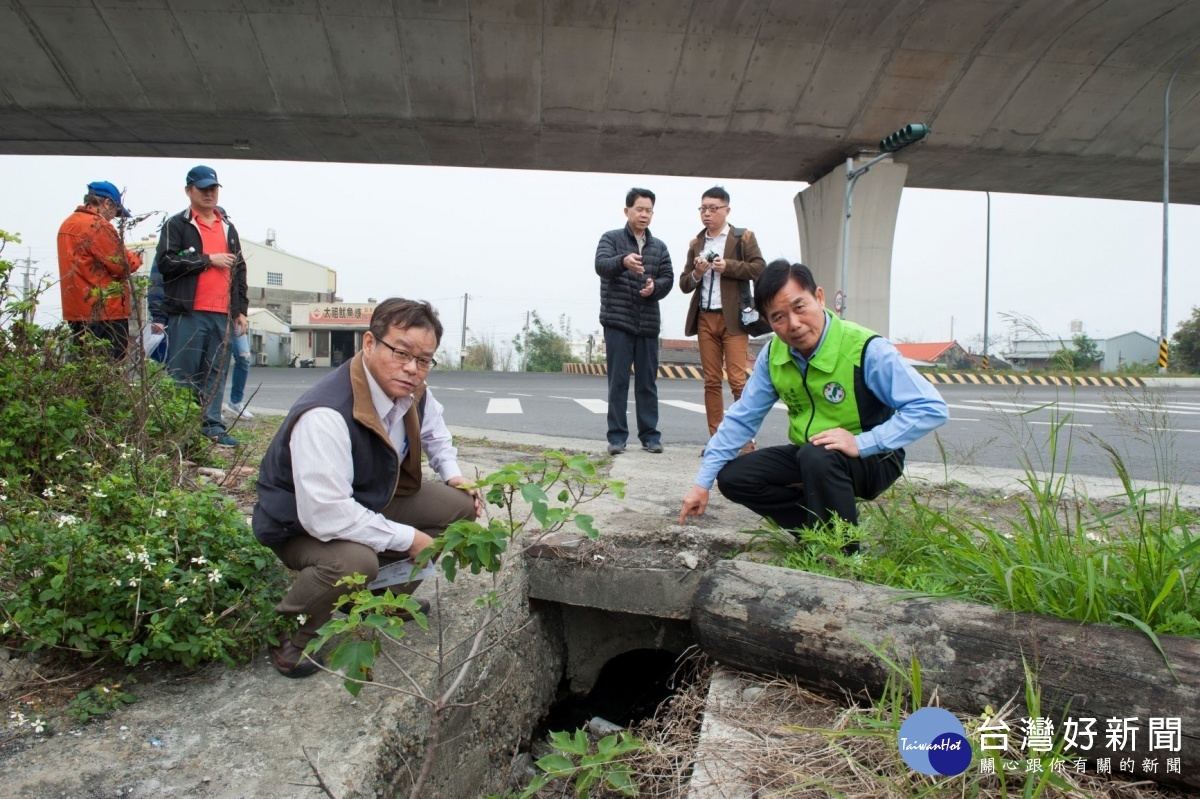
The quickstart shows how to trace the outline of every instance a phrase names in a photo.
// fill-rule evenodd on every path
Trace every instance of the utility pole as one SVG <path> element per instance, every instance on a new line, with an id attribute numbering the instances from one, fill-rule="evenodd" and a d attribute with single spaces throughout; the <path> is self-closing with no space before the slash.
<path id="1" fill-rule="evenodd" d="M 460 350 L 460 371 L 465 370 L 465 356 L 467 325 L 467 314 L 469 294 L 464 293 L 463 308 L 463 323 Z"/>
<path id="2" fill-rule="evenodd" d="M 33 291 L 32 279 L 33 268 L 33 264 L 38 262 L 33 261 L 31 247 L 27 251 L 27 256 L 23 270 L 23 282 L 22 299 L 26 307 L 23 313 L 23 321 L 27 324 L 31 324 L 33 320 L 33 309 L 29 302 Z"/>
<path id="3" fill-rule="evenodd" d="M 531 312 L 527 311 L 526 320 L 524 330 L 524 342 L 522 352 L 522 371 L 526 371 L 528 363 L 528 341 L 529 335 L 530 313 Z"/>
<path id="4" fill-rule="evenodd" d="M 989 309 L 990 273 L 991 203 L 990 192 L 985 192 L 987 199 L 987 225 L 985 261 L 985 287 L 984 310 L 983 345 L 982 365 L 985 370 L 989 369 L 989 363 L 988 359 L 989 349 Z"/>

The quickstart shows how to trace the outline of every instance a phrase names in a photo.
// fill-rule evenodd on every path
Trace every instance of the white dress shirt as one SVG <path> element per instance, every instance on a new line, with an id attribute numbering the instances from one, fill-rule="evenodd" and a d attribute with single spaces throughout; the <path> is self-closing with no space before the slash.
<path id="1" fill-rule="evenodd" d="M 721 276 L 712 269 L 710 264 L 710 267 L 701 278 L 700 297 L 700 310 L 718 310 L 722 309 L 720 282 Z M 716 237 L 705 236 L 705 246 L 701 256 L 710 251 L 714 252 L 723 257 L 729 227 L 728 223 Z"/>
<path id="2" fill-rule="evenodd" d="M 353 466 L 349 431 L 343 415 L 331 408 L 317 407 L 303 413 L 294 425 L 290 441 L 298 520 L 307 533 L 322 541 L 346 540 L 364 544 L 379 553 L 386 550 L 404 552 L 412 547 L 414 528 L 388 519 L 355 501 L 352 496 Z M 420 442 L 432 468 L 446 481 L 461 475 L 457 460 L 457 452 L 443 418 L 443 407 L 426 388 L 427 397 Z M 364 369 L 375 409 L 381 419 L 390 418 L 385 428 L 402 461 L 409 445 L 402 417 L 414 402 L 412 396 L 392 401 L 379 386 L 369 371 Z"/>

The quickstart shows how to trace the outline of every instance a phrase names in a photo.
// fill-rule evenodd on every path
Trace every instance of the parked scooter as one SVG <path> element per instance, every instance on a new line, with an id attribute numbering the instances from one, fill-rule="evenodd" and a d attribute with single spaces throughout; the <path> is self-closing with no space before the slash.
<path id="1" fill-rule="evenodd" d="M 289 367 L 294 368 L 315 368 L 315 359 L 311 358 L 303 359 L 299 359 L 299 355 L 294 353 L 289 363 Z"/>

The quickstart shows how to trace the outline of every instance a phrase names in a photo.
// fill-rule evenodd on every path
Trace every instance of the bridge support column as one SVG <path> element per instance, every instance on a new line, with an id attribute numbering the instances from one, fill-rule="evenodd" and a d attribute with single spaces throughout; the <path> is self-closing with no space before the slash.
<path id="1" fill-rule="evenodd" d="M 847 187 L 846 169 L 842 165 L 798 194 L 794 200 L 803 262 L 812 269 L 818 285 L 824 289 L 826 306 L 833 310 L 836 291 L 841 290 L 849 296 L 845 317 L 885 336 L 889 336 L 890 277 L 893 241 L 900 199 L 907 171 L 907 165 L 885 161 L 875 165 L 858 179 L 853 191 L 847 280 L 849 291 L 841 285 L 841 254 L 845 221 L 844 206 Z M 868 159 L 855 160 L 855 168 Z"/>

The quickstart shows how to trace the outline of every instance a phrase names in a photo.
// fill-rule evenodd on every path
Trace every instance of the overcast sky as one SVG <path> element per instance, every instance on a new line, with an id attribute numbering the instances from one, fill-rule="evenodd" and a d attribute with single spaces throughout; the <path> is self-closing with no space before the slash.
<path id="1" fill-rule="evenodd" d="M 456 353 L 462 329 L 463 294 L 468 292 L 468 334 L 507 342 L 523 327 L 526 311 L 535 310 L 548 322 L 566 314 L 574 331 L 598 332 L 599 292 L 593 257 L 600 233 L 623 225 L 623 194 L 633 185 L 651 188 L 658 198 L 651 232 L 666 242 L 678 269 L 689 240 L 701 227 L 697 210 L 702 191 L 719 182 L 731 193 L 730 223 L 755 230 L 766 258 L 802 260 L 792 199 L 805 183 L 723 180 L 716 164 L 711 178 L 313 163 L 208 160 L 222 181 L 221 200 L 243 238 L 262 242 L 271 228 L 281 249 L 337 269 L 340 295 L 349 303 L 396 295 L 432 300 L 443 316 L 446 349 Z M 1089 336 L 1103 338 L 1135 330 L 1158 337 L 1161 295 L 1162 204 L 992 194 L 992 230 L 990 351 L 995 354 L 1010 330 L 1002 314 L 1025 314 L 1049 334 L 1067 336 L 1071 320 L 1081 320 Z M 986 205 L 984 193 L 906 189 L 903 193 L 893 255 L 891 336 L 894 340 L 943 341 L 951 338 L 977 348 L 983 329 Z M 57 276 L 55 236 L 60 223 L 80 201 L 89 181 L 107 180 L 126 190 L 126 205 L 135 213 L 160 212 L 134 230 L 134 237 L 155 237 L 164 216 L 185 208 L 184 177 L 196 162 L 173 159 L 0 156 L 0 229 L 20 234 L 24 242 L 5 251 L 6 259 L 33 258 L 37 272 Z M 1179 204 L 1171 210 L 1170 328 L 1174 329 L 1200 301 L 1200 209 Z M 663 336 L 682 338 L 687 298 L 676 289 L 663 301 Z M 51 291 L 42 319 L 58 318 L 58 292 Z"/>

